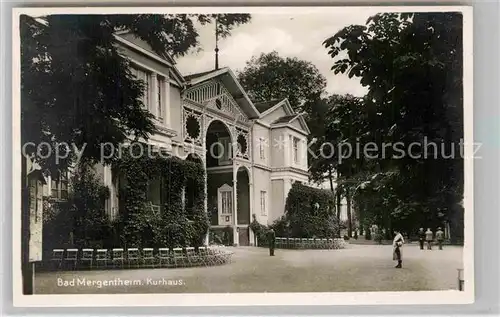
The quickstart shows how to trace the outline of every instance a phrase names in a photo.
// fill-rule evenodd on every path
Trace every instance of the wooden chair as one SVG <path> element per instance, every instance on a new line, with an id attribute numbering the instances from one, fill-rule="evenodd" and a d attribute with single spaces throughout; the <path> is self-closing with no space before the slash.
<path id="1" fill-rule="evenodd" d="M 327 249 L 328 247 L 328 239 L 323 238 L 322 240 L 321 238 L 321 248 L 323 249 Z"/>
<path id="2" fill-rule="evenodd" d="M 96 257 L 95 262 L 96 260 L 97 267 L 101 267 L 104 268 L 108 267 L 109 256 L 109 252 L 108 249 L 97 249 L 96 252 Z"/>
<path id="3" fill-rule="evenodd" d="M 173 262 L 175 267 L 181 267 L 185 265 L 187 261 L 187 259 L 182 248 L 173 248 Z"/>
<path id="4" fill-rule="evenodd" d="M 83 265 L 84 267 L 88 268 L 92 268 L 93 266 L 93 261 L 94 249 L 82 249 L 82 253 L 80 261 Z"/>
<path id="5" fill-rule="evenodd" d="M 316 248 L 315 247 L 315 243 L 313 242 L 315 242 L 313 238 L 309 238 L 308 240 L 307 238 L 307 248 L 312 249 Z"/>
<path id="6" fill-rule="evenodd" d="M 55 268 L 60 269 L 62 266 L 63 261 L 64 257 L 64 249 L 53 249 L 52 252 L 52 259 L 51 257 L 52 268 Z"/>
<path id="7" fill-rule="evenodd" d="M 129 268 L 135 265 L 135 267 L 138 267 L 139 265 L 140 260 L 140 256 L 138 248 L 131 248 L 127 249 L 127 258 L 128 266 Z"/>
<path id="8" fill-rule="evenodd" d="M 293 239 L 294 241 L 294 248 L 296 249 L 300 249 L 301 247 L 301 239 L 299 238 L 295 238 Z"/>
<path id="9" fill-rule="evenodd" d="M 78 249 L 66 249 L 66 255 L 64 259 L 65 265 L 65 266 L 74 270 L 76 269 L 78 258 Z"/>
<path id="10" fill-rule="evenodd" d="M 154 253 L 154 249 L 152 248 L 143 248 L 143 262 L 146 267 L 155 267 L 156 257 L 155 259 Z"/>
<path id="11" fill-rule="evenodd" d="M 112 259 L 113 267 L 118 267 L 123 268 L 124 264 L 125 257 L 124 250 L 123 248 L 116 248 L 112 249 Z"/>
<path id="12" fill-rule="evenodd" d="M 109 253 L 108 249 L 97 249 L 96 252 L 96 261 L 97 267 L 99 267 L 106 268 L 108 264 L 109 258 Z"/>
<path id="13" fill-rule="evenodd" d="M 159 248 L 158 251 L 158 255 L 159 263 L 160 267 L 169 266 L 171 263 L 171 259 L 170 255 L 169 248 Z"/>

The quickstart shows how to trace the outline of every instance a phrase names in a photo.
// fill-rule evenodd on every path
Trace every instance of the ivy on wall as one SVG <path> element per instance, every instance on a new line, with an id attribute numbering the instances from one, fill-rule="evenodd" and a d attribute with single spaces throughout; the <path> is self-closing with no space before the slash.
<path id="1" fill-rule="evenodd" d="M 205 194 L 204 189 L 205 172 L 200 162 L 186 161 L 176 157 L 168 157 L 157 155 L 139 155 L 140 153 L 125 151 L 120 161 L 113 165 L 113 175 L 118 178 L 120 214 L 117 224 L 117 231 L 123 247 L 181 247 L 189 245 L 197 247 L 203 244 L 203 240 L 209 228 L 209 221 L 204 209 Z M 154 212 L 148 199 L 148 186 L 152 180 L 160 178 L 160 188 L 162 200 L 161 210 L 159 214 Z M 183 201 L 184 189 L 189 186 L 189 205 Z"/>

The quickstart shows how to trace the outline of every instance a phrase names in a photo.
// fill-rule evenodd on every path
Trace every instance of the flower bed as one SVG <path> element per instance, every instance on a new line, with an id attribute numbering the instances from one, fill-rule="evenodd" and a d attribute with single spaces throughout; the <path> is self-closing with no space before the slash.
<path id="1" fill-rule="evenodd" d="M 330 239 L 296 238 L 292 238 L 276 237 L 276 241 L 275 246 L 278 249 L 345 249 L 348 243 L 343 239 L 338 238 L 334 239 Z M 259 242 L 259 246 L 264 247 L 268 247 L 267 241 L 263 241 L 264 243 Z"/>

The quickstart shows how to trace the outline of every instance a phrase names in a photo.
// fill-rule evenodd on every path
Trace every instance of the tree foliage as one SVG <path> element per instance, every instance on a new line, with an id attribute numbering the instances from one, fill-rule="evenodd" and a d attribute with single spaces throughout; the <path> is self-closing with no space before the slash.
<path id="1" fill-rule="evenodd" d="M 366 26 L 356 25 L 348 26 L 326 40 L 324 44 L 334 61 L 332 69 L 335 73 L 341 73 L 360 78 L 361 84 L 368 87 L 368 92 L 358 107 L 345 109 L 333 122 L 341 131 L 352 130 L 353 134 L 344 135 L 341 139 L 356 140 L 362 150 L 367 143 L 376 144 L 378 151 L 378 157 L 355 159 L 346 162 L 342 174 L 351 179 L 369 182 L 365 190 L 358 190 L 355 196 L 358 205 L 365 218 L 371 217 L 382 223 L 386 228 L 399 227 L 410 231 L 424 225 L 434 227 L 450 220 L 456 237 L 461 237 L 463 233 L 463 209 L 460 205 L 463 195 L 463 159 L 459 150 L 463 135 L 463 111 L 462 64 L 463 58 L 462 15 L 458 13 L 429 13 L 401 14 L 385 13 L 376 15 L 367 20 Z M 413 142 L 421 145 L 412 148 L 412 157 L 406 152 L 403 156 L 392 146 L 382 151 L 383 145 L 400 142 L 407 151 Z M 435 143 L 436 147 L 424 144 Z"/>
<path id="2" fill-rule="evenodd" d="M 96 175 L 94 171 L 87 166 L 79 166 L 71 178 L 71 190 L 67 200 L 58 201 L 48 197 L 45 203 L 43 236 L 44 234 L 44 249 L 49 250 L 52 248 L 71 247 L 83 248 L 88 247 L 97 248 L 106 246 L 105 244 L 111 240 L 111 224 L 105 212 L 105 201 L 109 196 L 109 190 Z"/>
<path id="3" fill-rule="evenodd" d="M 218 32 L 226 37 L 235 26 L 249 22 L 249 14 L 199 15 L 189 15 L 183 14 L 165 15 L 140 14 L 136 15 L 51 15 L 43 17 L 43 22 L 23 14 L 20 21 L 21 39 L 21 109 L 22 145 L 32 141 L 36 145 L 46 142 L 52 145 L 51 150 L 66 153 L 69 149 L 58 146 L 62 142 L 75 145 L 80 149 L 85 145 L 84 158 L 90 161 L 100 160 L 100 145 L 106 143 L 116 146 L 124 141 L 129 135 L 146 139 L 156 130 L 150 113 L 144 109 L 141 99 L 144 89 L 144 83 L 133 76 L 129 68 L 129 61 L 121 54 L 114 37 L 116 31 L 127 30 L 150 45 L 159 56 L 180 56 L 199 46 L 196 23 L 206 24 L 218 19 Z M 52 154 L 48 160 L 39 159 L 39 163 L 49 168 L 55 163 Z M 70 151 L 68 158 L 59 162 L 60 166 L 74 160 L 74 151 Z M 111 157 L 106 164 L 117 158 Z M 30 152 L 34 147 L 27 147 Z"/>
<path id="4" fill-rule="evenodd" d="M 268 53 L 262 53 L 259 57 L 254 56 L 251 60 L 246 63 L 246 67 L 242 71 L 238 73 L 238 79 L 249 95 L 251 99 L 259 102 L 277 99 L 283 99 L 288 98 L 291 105 L 295 110 L 301 110 L 304 103 L 308 100 L 322 94 L 326 84 L 326 79 L 322 76 L 317 68 L 310 62 L 288 57 L 282 57 L 275 51 Z"/>

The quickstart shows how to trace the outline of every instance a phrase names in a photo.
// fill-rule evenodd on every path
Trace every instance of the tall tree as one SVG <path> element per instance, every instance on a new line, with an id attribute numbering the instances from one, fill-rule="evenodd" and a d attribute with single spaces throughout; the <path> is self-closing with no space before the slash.
<path id="1" fill-rule="evenodd" d="M 140 39 L 148 43 L 158 55 L 182 56 L 199 45 L 195 21 L 205 24 L 213 22 L 217 17 L 219 33 L 226 37 L 234 27 L 250 20 L 249 14 L 227 15 L 51 15 L 44 17 L 42 23 L 26 15 L 21 16 L 21 59 L 22 105 L 21 110 L 22 144 L 48 142 L 54 150 L 60 142 L 73 143 L 80 148 L 86 144 L 84 155 L 88 160 L 101 160 L 100 147 L 103 142 L 117 145 L 124 141 L 128 135 L 146 138 L 155 130 L 151 115 L 142 107 L 141 97 L 143 93 L 144 83 L 133 76 L 129 68 L 129 62 L 121 53 L 115 42 L 114 35 L 117 30 L 128 30 Z M 42 159 L 41 164 L 52 163 Z M 33 146 L 26 149 L 33 150 Z M 68 161 L 72 159 L 70 154 Z"/>
<path id="2" fill-rule="evenodd" d="M 428 225 L 433 227 L 450 220 L 456 237 L 463 237 L 463 209 L 460 205 L 463 195 L 463 159 L 458 151 L 463 135 L 463 109 L 462 64 L 463 60 L 462 17 L 461 13 L 426 13 L 406 14 L 386 13 L 376 15 L 367 20 L 366 26 L 354 25 L 346 27 L 324 42 L 331 56 L 336 59 L 332 68 L 335 73 L 343 73 L 360 78 L 361 83 L 369 88 L 364 101 L 366 112 L 365 128 L 357 132 L 359 136 L 367 135 L 361 143 L 374 142 L 381 149 L 384 144 L 394 144 L 400 141 L 409 151 L 409 145 L 415 142 L 423 146 L 412 148 L 412 156 L 408 155 L 395 159 L 399 152 L 393 147 L 387 148 L 384 156 L 379 156 L 372 165 L 381 172 L 398 171 L 389 177 L 383 177 L 380 184 L 375 187 L 385 208 L 390 211 L 389 224 L 403 226 L 414 220 L 413 226 Z M 424 146 L 432 142 L 437 146 Z"/>
<path id="3" fill-rule="evenodd" d="M 326 179 L 330 181 L 333 191 L 333 175 L 335 171 L 337 184 L 336 191 L 338 212 L 340 212 L 340 200 L 345 196 L 347 203 L 347 214 L 348 234 L 350 235 L 353 228 L 351 206 L 351 193 L 359 183 L 354 177 L 363 158 L 355 155 L 353 146 L 360 138 L 358 132 L 364 130 L 364 110 L 362 99 L 351 95 L 334 95 L 306 103 L 311 130 L 311 137 L 316 140 L 312 145 L 309 157 L 311 178 L 318 183 Z"/>
<path id="4" fill-rule="evenodd" d="M 326 86 L 326 80 L 312 63 L 295 58 L 286 57 L 282 57 L 275 51 L 268 53 L 264 53 L 257 57 L 254 56 L 251 60 L 246 63 L 246 67 L 242 71 L 238 73 L 238 79 L 249 95 L 252 100 L 259 101 L 265 101 L 288 98 L 292 107 L 297 110 L 303 110 L 302 107 L 305 102 L 321 94 Z"/>
<path id="5" fill-rule="evenodd" d="M 141 99 L 145 83 L 134 78 L 129 68 L 129 62 L 120 52 L 115 43 L 114 33 L 119 30 L 127 30 L 150 45 L 157 54 L 164 56 L 168 53 L 174 56 L 182 55 L 199 46 L 196 21 L 205 24 L 218 20 L 218 33 L 226 37 L 234 27 L 250 20 L 250 14 L 230 15 L 157 15 L 145 14 L 140 15 L 51 15 L 38 19 L 25 15 L 20 16 L 21 58 L 21 145 L 32 143 L 38 146 L 44 142 L 50 145 L 50 151 L 45 147 L 47 153 L 35 152 L 35 147 L 26 147 L 26 155 L 38 154 L 36 158 L 42 168 L 50 170 L 62 168 L 75 161 L 75 152 L 59 144 L 64 143 L 73 144 L 81 150 L 84 146 L 83 158 L 91 163 L 101 159 L 100 147 L 102 143 L 112 144 L 116 147 L 130 135 L 147 139 L 155 130 L 151 115 L 142 107 Z M 32 293 L 30 266 L 28 260 L 29 220 L 25 157 L 21 156 L 23 161 L 22 180 L 23 196 L 22 207 L 22 257 L 24 293 Z M 59 157 L 67 153 L 67 158 L 56 161 L 55 151 L 60 151 Z"/>

